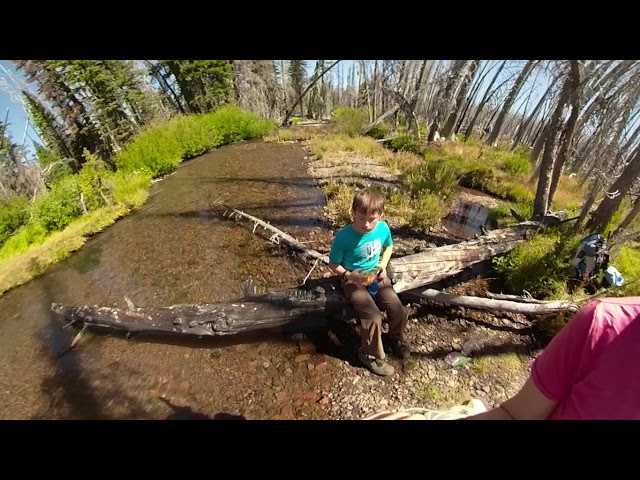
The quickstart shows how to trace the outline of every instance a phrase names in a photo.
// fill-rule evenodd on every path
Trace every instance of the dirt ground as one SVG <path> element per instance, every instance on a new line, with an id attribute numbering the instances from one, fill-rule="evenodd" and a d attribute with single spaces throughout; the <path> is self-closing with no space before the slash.
<path id="1" fill-rule="evenodd" d="M 444 307 L 422 300 L 401 295 L 410 312 L 407 328 L 407 338 L 413 355 L 404 362 L 389 355 L 389 360 L 397 371 L 392 377 L 382 378 L 371 373 L 360 365 L 355 354 L 358 344 L 358 325 L 333 325 L 324 337 L 300 337 L 309 355 L 320 355 L 332 359 L 339 373 L 318 392 L 318 403 L 331 419 L 356 419 L 384 409 L 397 410 L 407 408 L 445 409 L 473 398 L 480 398 L 489 406 L 494 406 L 517 392 L 526 380 L 532 361 L 540 351 L 534 335 L 535 329 L 531 321 L 523 316 L 511 314 L 497 316 L 486 312 Z M 308 173 L 317 180 L 320 189 L 327 181 L 344 181 L 364 185 L 372 183 L 397 184 L 398 179 L 373 160 L 350 155 L 346 152 L 332 154 L 326 153 L 321 161 L 312 156 Z M 413 249 L 437 245 L 433 241 L 405 236 L 400 232 L 395 235 L 395 256 L 413 253 Z M 478 295 L 490 288 L 488 280 L 477 278 L 454 286 L 444 290 L 452 293 Z M 492 208 L 501 201 L 462 190 L 460 200 Z M 452 367 L 445 359 L 450 352 L 462 352 L 472 359 L 462 366 Z"/>

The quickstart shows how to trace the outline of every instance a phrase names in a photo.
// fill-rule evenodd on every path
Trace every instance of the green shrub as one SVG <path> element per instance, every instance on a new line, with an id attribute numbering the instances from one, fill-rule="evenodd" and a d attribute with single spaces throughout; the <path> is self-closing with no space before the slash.
<path id="1" fill-rule="evenodd" d="M 565 292 L 565 286 L 570 274 L 569 261 L 578 246 L 579 236 L 570 236 L 559 228 L 540 233 L 530 240 L 520 244 L 505 256 L 494 257 L 493 264 L 494 272 L 501 276 L 508 291 L 515 294 L 522 294 L 525 290 L 539 298 L 562 296 Z"/>
<path id="2" fill-rule="evenodd" d="M 30 247 L 41 244 L 47 238 L 49 234 L 45 227 L 38 223 L 29 223 L 28 225 L 24 226 L 8 239 L 0 249 L 0 261 L 22 252 L 27 251 Z"/>
<path id="3" fill-rule="evenodd" d="M 504 160 L 501 167 L 503 170 L 514 175 L 519 174 L 526 174 L 530 172 L 531 166 L 529 162 L 528 157 L 519 156 L 519 155 L 510 154 L 505 156 Z"/>
<path id="4" fill-rule="evenodd" d="M 418 196 L 425 192 L 434 194 L 438 194 L 444 197 L 448 196 L 454 191 L 458 184 L 457 175 L 457 171 L 444 162 L 433 160 L 429 160 L 419 165 L 409 168 L 405 179 L 405 183 L 408 187 L 410 192 L 413 196 Z"/>
<path id="5" fill-rule="evenodd" d="M 167 123 L 153 126 L 144 130 L 116 156 L 115 162 L 118 169 L 127 172 L 142 170 L 148 173 L 154 178 L 172 173 L 182 160 L 188 159 L 206 152 L 220 145 L 263 136 L 276 127 L 273 122 L 262 119 L 253 113 L 242 110 L 237 105 L 224 105 L 213 112 L 201 115 L 185 116 L 177 116 Z"/>
<path id="6" fill-rule="evenodd" d="M 333 114 L 336 119 L 337 127 L 339 132 L 352 136 L 357 136 L 367 126 L 369 118 L 367 111 L 364 109 L 356 109 L 349 107 L 338 107 L 333 110 Z"/>
<path id="7" fill-rule="evenodd" d="M 36 199 L 33 205 L 33 211 L 34 221 L 42 226 L 45 230 L 49 232 L 62 229 L 82 213 L 80 198 L 81 189 L 78 184 L 76 176 L 69 176 L 61 179 L 53 185 L 50 191 L 46 194 Z"/>
<path id="8" fill-rule="evenodd" d="M 2 245 L 10 236 L 27 222 L 29 217 L 29 201 L 23 196 L 16 196 L 7 202 L 7 203 L 4 207 L 0 208 L 0 245 Z"/>

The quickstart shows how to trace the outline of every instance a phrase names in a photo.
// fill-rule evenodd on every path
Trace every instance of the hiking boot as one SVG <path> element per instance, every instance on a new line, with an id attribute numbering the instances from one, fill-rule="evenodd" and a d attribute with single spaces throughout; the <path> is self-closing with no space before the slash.
<path id="1" fill-rule="evenodd" d="M 393 353 L 399 358 L 404 360 L 409 358 L 411 354 L 409 347 L 403 342 L 395 338 L 391 337 L 389 339 L 389 343 Z"/>
<path id="2" fill-rule="evenodd" d="M 388 376 L 393 374 L 394 370 L 393 366 L 387 363 L 383 360 L 364 354 L 363 350 L 360 348 L 358 352 L 359 360 L 372 372 L 378 375 L 383 376 Z"/>

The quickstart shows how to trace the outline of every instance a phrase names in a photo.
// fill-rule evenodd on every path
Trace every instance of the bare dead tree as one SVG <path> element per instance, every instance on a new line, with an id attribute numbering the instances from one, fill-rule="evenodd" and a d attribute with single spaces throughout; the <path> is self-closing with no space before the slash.
<path id="1" fill-rule="evenodd" d="M 313 85 L 329 71 L 341 61 L 337 60 L 330 65 L 326 68 L 318 75 L 312 79 L 310 81 L 306 88 L 296 100 L 291 108 L 289 109 L 282 122 L 282 125 L 286 125 L 293 112 L 309 90 Z"/>
<path id="2" fill-rule="evenodd" d="M 555 156 L 555 152 L 557 144 L 556 140 L 560 126 L 561 118 L 572 91 L 572 82 L 570 76 L 567 75 L 562 91 L 556 104 L 556 107 L 549 122 L 549 127 L 545 144 L 543 156 L 540 167 L 540 172 L 533 209 L 533 218 L 544 216 L 547 213 L 549 204 L 549 190 L 553 169 Z"/>
<path id="3" fill-rule="evenodd" d="M 461 73 L 460 85 L 452 107 L 452 109 L 442 130 L 442 136 L 448 138 L 453 135 L 455 135 L 454 128 L 455 127 L 457 118 L 461 115 L 464 101 L 467 95 L 470 84 L 473 79 L 480 62 L 480 60 L 471 60 L 465 64 L 464 68 Z"/>
<path id="4" fill-rule="evenodd" d="M 489 145 L 493 145 L 499 137 L 506 116 L 512 107 L 516 99 L 518 94 L 535 66 L 539 62 L 536 60 L 529 60 L 525 65 L 513 85 L 505 101 L 496 121 L 486 142 Z"/>
<path id="5" fill-rule="evenodd" d="M 465 132 L 465 138 L 469 138 L 473 134 L 473 129 L 478 118 L 484 107 L 491 97 L 496 90 L 491 90 L 494 84 L 507 63 L 507 60 L 504 60 L 498 69 L 492 80 L 486 90 L 480 103 L 477 108 L 475 113 Z"/>

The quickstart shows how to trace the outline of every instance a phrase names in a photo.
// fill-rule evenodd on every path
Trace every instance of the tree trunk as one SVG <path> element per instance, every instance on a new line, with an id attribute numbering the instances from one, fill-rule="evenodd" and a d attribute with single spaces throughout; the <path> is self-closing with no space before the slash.
<path id="1" fill-rule="evenodd" d="M 491 81 L 485 92 L 481 101 L 476 110 L 472 119 L 465 132 L 465 139 L 470 137 L 473 133 L 473 129 L 478 118 L 485 105 L 488 101 L 491 95 L 492 95 L 491 90 L 499 75 L 505 66 L 508 60 L 504 60 Z"/>
<path id="2" fill-rule="evenodd" d="M 488 60 L 479 72 L 477 77 L 472 84 L 471 91 L 468 96 L 466 100 L 465 105 L 462 111 L 457 120 L 456 125 L 454 129 L 454 133 L 457 134 L 460 130 L 465 119 L 469 109 L 475 100 L 475 99 L 484 80 L 490 71 L 491 69 L 487 70 L 490 62 Z"/>
<path id="3" fill-rule="evenodd" d="M 463 71 L 460 87 L 457 94 L 454 105 L 442 130 L 442 136 L 449 139 L 454 133 L 454 129 L 457 119 L 460 115 L 463 103 L 467 95 L 467 92 L 479 64 L 481 60 L 471 60 Z"/>
<path id="4" fill-rule="evenodd" d="M 616 229 L 612 237 L 614 237 L 622 233 L 631 223 L 638 215 L 640 212 L 640 197 L 637 197 L 634 203 L 632 209 L 622 221 Z"/>
<path id="5" fill-rule="evenodd" d="M 620 77 L 626 73 L 635 64 L 636 60 L 623 60 L 599 81 L 599 85 L 605 85 L 605 89 L 597 88 L 598 92 L 596 96 L 579 118 L 575 130 L 580 131 L 586 122 L 590 119 L 591 115 L 595 112 L 605 99 L 606 94 L 610 91 Z"/>
<path id="6" fill-rule="evenodd" d="M 455 100 L 455 95 L 457 88 L 461 83 L 463 72 L 466 70 L 467 60 L 454 60 L 450 69 L 444 91 L 438 105 L 432 125 L 441 125 L 448 117 L 452 110 L 452 106 Z M 435 135 L 440 132 L 430 130 L 428 137 L 429 142 L 433 141 Z"/>
<path id="7" fill-rule="evenodd" d="M 532 70 L 538 61 L 536 60 L 529 60 L 526 64 L 509 92 L 504 104 L 487 140 L 486 139 L 486 144 L 493 145 L 499 137 L 504 121 L 515 101 L 517 96 Z"/>
<path id="8" fill-rule="evenodd" d="M 551 205 L 562 173 L 562 170 L 567 159 L 568 153 L 574 134 L 580 108 L 580 84 L 581 80 L 580 76 L 579 63 L 575 60 L 571 60 L 571 70 L 570 75 L 571 81 L 570 92 L 571 98 L 572 110 L 561 135 L 559 151 L 554 163 L 548 197 L 548 205 Z"/>
<path id="9" fill-rule="evenodd" d="M 570 91 L 570 80 L 568 77 L 565 81 L 555 109 L 549 123 L 549 128 L 542 160 L 540 164 L 540 173 L 538 180 L 536 195 L 534 202 L 533 213 L 533 218 L 546 215 L 549 205 L 549 191 L 554 164 L 554 158 L 556 143 L 556 139 L 562 114 L 569 97 Z"/>
<path id="10" fill-rule="evenodd" d="M 640 145 L 634 151 L 632 160 L 628 163 L 624 170 L 608 190 L 609 194 L 604 197 L 593 216 L 587 223 L 586 228 L 595 232 L 602 233 L 602 231 L 618 208 L 624 196 L 627 194 L 640 173 Z"/>
<path id="11" fill-rule="evenodd" d="M 513 141 L 511 148 L 513 150 L 524 137 L 526 132 L 535 124 L 535 120 L 537 116 L 539 111 L 546 100 L 547 95 L 549 94 L 552 88 L 552 84 L 551 82 L 544 94 L 541 97 L 533 111 L 528 117 L 524 123 L 521 129 L 519 129 Z M 537 155 L 535 159 L 537 163 Z"/>
<path id="12" fill-rule="evenodd" d="M 593 179 L 589 193 L 582 207 L 580 215 L 573 227 L 572 232 L 574 234 L 580 231 L 581 228 L 584 221 L 587 217 L 596 199 L 602 188 L 602 181 L 597 177 Z"/>
<path id="13" fill-rule="evenodd" d="M 82 323 L 87 326 L 119 330 L 126 332 L 152 332 L 166 334 L 198 336 L 221 336 L 268 328 L 272 328 L 292 323 L 298 320 L 314 318 L 321 321 L 326 314 L 342 312 L 346 306 L 344 295 L 317 293 L 309 291 L 296 290 L 291 292 L 271 293 L 259 295 L 252 295 L 233 303 L 229 302 L 206 304 L 188 304 L 154 308 L 137 308 L 132 305 L 128 308 L 118 308 L 91 306 L 73 306 L 52 303 L 51 310 L 69 321 Z"/>

